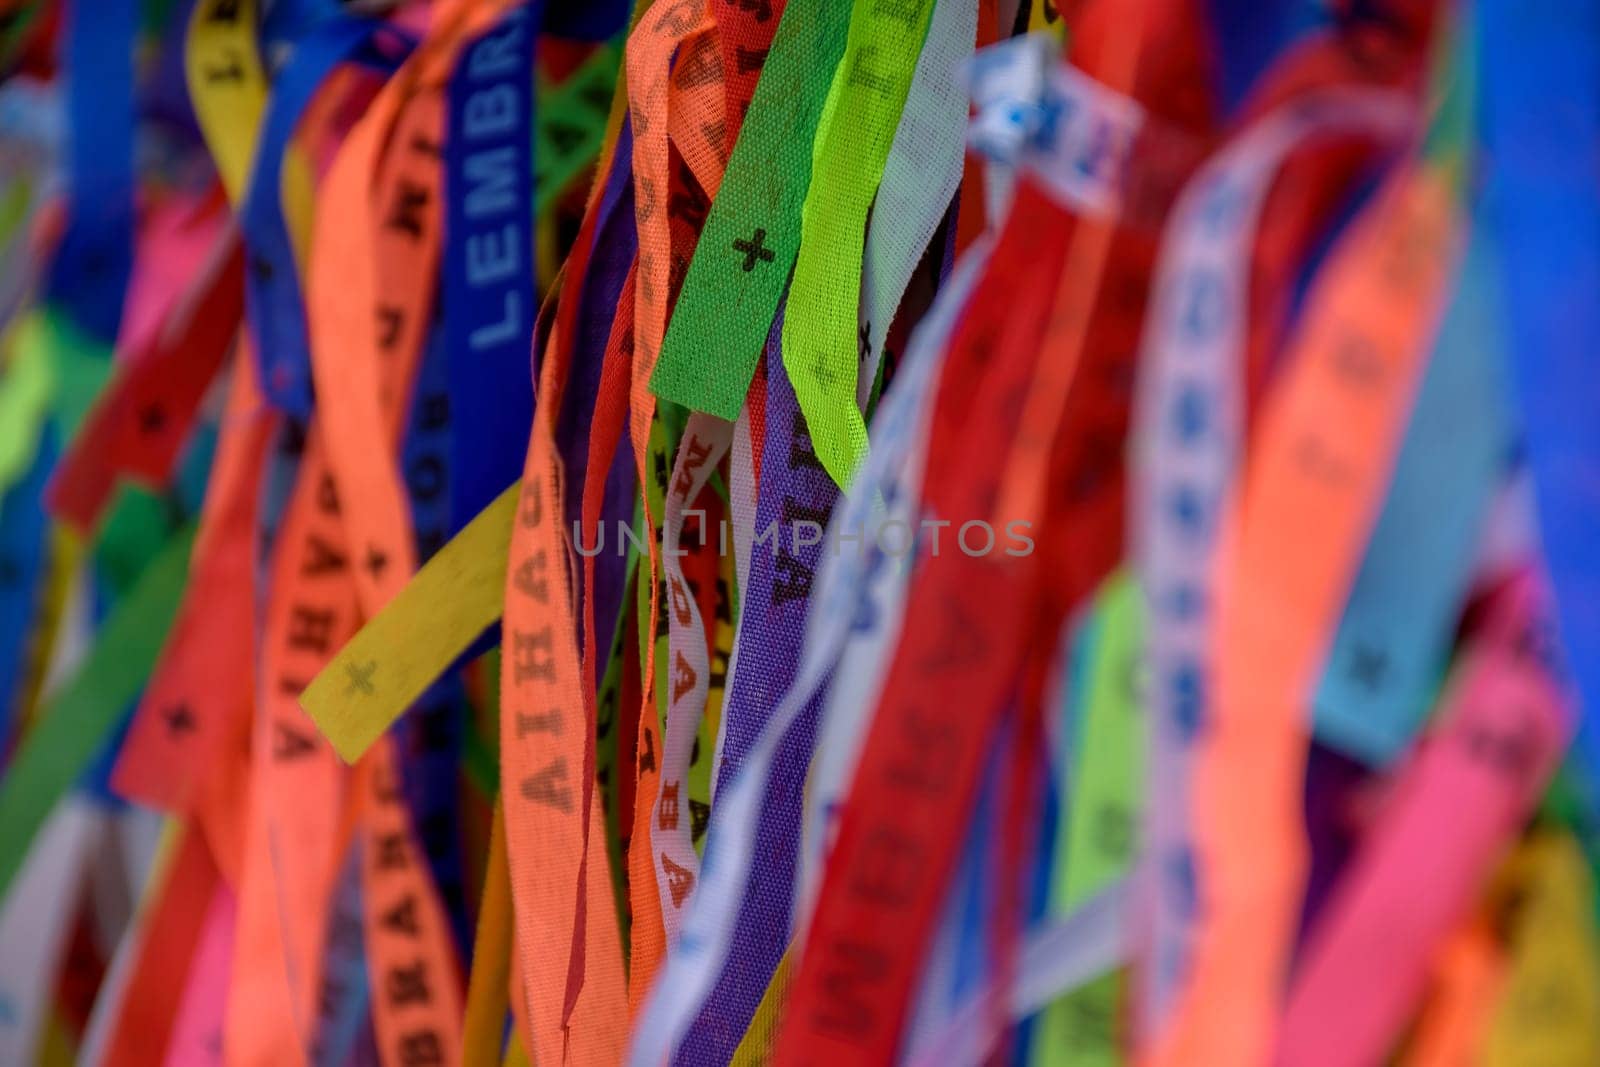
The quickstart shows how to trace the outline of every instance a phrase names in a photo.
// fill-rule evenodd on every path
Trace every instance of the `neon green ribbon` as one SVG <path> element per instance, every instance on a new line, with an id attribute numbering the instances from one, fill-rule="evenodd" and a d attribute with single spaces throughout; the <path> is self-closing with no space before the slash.
<path id="1" fill-rule="evenodd" d="M 4 494 L 32 466 L 44 421 L 55 393 L 55 381 L 48 338 L 48 327 L 41 313 L 30 313 L 15 324 L 0 343 L 10 350 L 10 358 L 0 379 L 0 495 Z"/>
<path id="2" fill-rule="evenodd" d="M 1052 909 L 1065 914 L 1125 873 L 1134 857 L 1142 787 L 1143 730 L 1136 674 L 1141 642 L 1140 598 L 1136 583 L 1121 572 L 1110 580 L 1099 596 L 1095 631 L 1089 653 L 1086 701 L 1072 774 L 1073 792 L 1060 831 L 1056 881 L 1052 889 Z M 1123 1062 L 1115 1027 L 1119 981 L 1115 974 L 1103 976 L 1047 1007 L 1035 1032 L 1031 1062 L 1042 1067 L 1113 1067 Z"/>
<path id="3" fill-rule="evenodd" d="M 934 0 L 906 0 L 896 3 L 859 3 L 854 6 L 844 58 L 836 71 L 822 127 L 816 141 L 813 178 L 804 204 L 800 245 L 783 326 L 783 361 L 811 434 L 817 456 L 837 484 L 844 487 L 867 447 L 866 425 L 856 402 L 858 311 L 866 217 L 884 169 L 934 5 Z"/>

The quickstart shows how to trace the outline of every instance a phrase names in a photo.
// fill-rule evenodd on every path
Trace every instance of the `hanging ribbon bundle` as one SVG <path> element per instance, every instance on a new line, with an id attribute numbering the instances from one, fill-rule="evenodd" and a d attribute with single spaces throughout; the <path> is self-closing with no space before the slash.
<path id="1" fill-rule="evenodd" d="M 1600 339 L 1600 4 L 1587 0 L 408 0 L 9 0 L 0 25 L 0 1064 L 367 1066 L 1025 1063 L 1047 1066 L 1600 1064 L 1600 437 L 1585 360 Z"/>

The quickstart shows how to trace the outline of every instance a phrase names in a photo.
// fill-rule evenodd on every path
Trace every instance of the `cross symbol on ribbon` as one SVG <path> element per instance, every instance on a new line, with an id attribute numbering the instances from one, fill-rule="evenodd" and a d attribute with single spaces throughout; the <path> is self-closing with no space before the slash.
<path id="1" fill-rule="evenodd" d="M 364 664 L 350 663 L 345 666 L 349 684 L 346 691 L 347 695 L 358 691 L 366 695 L 372 695 L 375 691 L 372 677 L 377 667 L 377 661 L 369 661 Z"/>
<path id="2" fill-rule="evenodd" d="M 775 253 L 770 249 L 763 246 L 766 235 L 764 228 L 756 228 L 750 239 L 736 239 L 732 246 L 734 250 L 744 254 L 743 271 L 752 272 L 758 260 L 766 262 L 774 261 Z"/>

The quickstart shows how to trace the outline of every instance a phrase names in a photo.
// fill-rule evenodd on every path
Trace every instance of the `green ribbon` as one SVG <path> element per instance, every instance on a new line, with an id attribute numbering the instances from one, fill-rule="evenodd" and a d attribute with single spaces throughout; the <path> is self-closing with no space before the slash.
<path id="1" fill-rule="evenodd" d="M 801 241 L 801 209 L 811 179 L 813 140 L 845 44 L 849 9 L 841 0 L 791 0 L 779 25 L 719 191 L 713 201 L 656 363 L 650 388 L 658 397 L 732 421 L 739 414 Z"/>
<path id="2" fill-rule="evenodd" d="M 1112 578 L 1099 595 L 1087 663 L 1086 702 L 1071 772 L 1072 794 L 1059 829 L 1057 876 L 1052 891 L 1052 910 L 1065 915 L 1127 872 L 1135 853 L 1142 786 L 1143 727 L 1137 677 L 1141 638 L 1140 599 L 1137 585 L 1123 572 Z M 1043 1067 L 1116 1067 L 1123 1062 L 1116 1028 L 1119 976 L 1110 973 L 1078 989 L 1046 1008 L 1034 1033 L 1032 1062 Z"/>
<path id="3" fill-rule="evenodd" d="M 844 58 L 837 69 L 815 150 L 815 168 L 804 206 L 800 248 L 790 288 L 782 338 L 784 364 L 810 431 L 816 456 L 842 489 L 867 448 L 867 428 L 856 402 L 858 311 L 866 217 L 885 168 L 935 0 L 905 0 L 892 4 L 856 4 L 852 14 Z"/>
<path id="4" fill-rule="evenodd" d="M 583 64 L 559 85 L 543 88 L 537 104 L 535 157 L 535 215 L 541 218 L 578 177 L 598 156 L 604 140 L 613 89 L 616 84 L 622 51 L 617 44 L 607 44 L 585 60 Z"/>
<path id="5" fill-rule="evenodd" d="M 32 839 L 60 798 L 71 788 L 105 744 L 153 668 L 181 603 L 195 531 L 192 525 L 170 538 L 124 599 L 119 601 L 73 676 L 44 703 L 37 725 L 28 733 L 0 784 L 0 896 L 4 895 L 22 865 Z"/>

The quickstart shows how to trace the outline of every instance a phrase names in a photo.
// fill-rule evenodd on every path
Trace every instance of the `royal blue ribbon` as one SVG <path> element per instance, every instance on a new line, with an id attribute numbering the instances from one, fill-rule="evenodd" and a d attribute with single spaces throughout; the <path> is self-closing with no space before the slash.
<path id="1" fill-rule="evenodd" d="M 139 5 L 131 0 L 67 0 L 64 60 L 67 88 L 67 130 L 68 218 L 66 229 L 49 270 L 46 299 L 69 314 L 75 324 L 108 346 L 116 340 L 134 252 L 134 170 L 135 88 L 133 53 Z"/>
<path id="2" fill-rule="evenodd" d="M 1557 622 L 1577 696 L 1587 711 L 1579 719 L 1578 748 L 1592 787 L 1600 768 L 1600 736 L 1592 711 L 1600 705 L 1600 418 L 1596 418 L 1596 353 L 1600 351 L 1600 20 L 1598 0 L 1481 0 L 1476 9 L 1481 77 L 1478 99 L 1484 184 L 1479 220 L 1491 230 L 1501 252 L 1511 366 L 1537 504 L 1540 533 L 1556 605 Z"/>
<path id="3" fill-rule="evenodd" d="M 467 911 L 466 859 L 461 836 L 459 769 L 464 738 L 465 694 L 458 675 L 452 670 L 431 686 L 401 718 L 397 734 L 404 795 L 421 844 L 452 925 L 458 951 L 466 958 L 472 943 Z M 451 442 L 454 417 L 449 394 L 449 358 L 442 328 L 431 329 L 413 392 L 409 423 L 401 454 L 419 562 L 426 562 L 450 536 L 450 491 L 456 472 L 452 465 Z"/>
<path id="4" fill-rule="evenodd" d="M 248 191 L 240 220 L 248 254 L 246 278 L 247 318 L 255 340 L 255 351 L 261 389 L 273 406 L 303 419 L 309 417 L 314 403 L 307 320 L 294 253 L 283 214 L 281 180 L 283 159 L 303 113 L 328 75 L 343 62 L 356 61 L 387 72 L 398 68 L 414 43 L 395 29 L 375 20 L 343 18 L 320 24 L 298 44 L 276 79 L 262 124 Z"/>
<path id="5" fill-rule="evenodd" d="M 27 638 L 38 607 L 39 585 L 45 562 L 47 516 L 43 506 L 43 491 L 54 462 L 53 433 L 47 430 L 30 469 L 0 500 L 0 757 L 7 750 L 15 724 L 21 679 L 26 665 Z"/>
<path id="6" fill-rule="evenodd" d="M 458 526 L 466 523 L 520 475 L 531 425 L 534 392 L 530 353 L 535 321 L 533 182 L 534 48 L 544 9 L 542 1 L 513 7 L 500 22 L 464 48 L 450 82 L 447 133 L 444 146 L 445 215 L 442 269 L 442 314 L 449 355 L 449 386 L 454 419 L 453 515 Z"/>
<path id="7" fill-rule="evenodd" d="M 631 5 L 627 0 L 566 0 L 553 5 L 549 15 L 549 31 L 557 36 L 583 41 L 595 42 L 610 39 L 622 31 L 626 24 Z M 729 0 L 737 4 L 741 0 Z"/>

